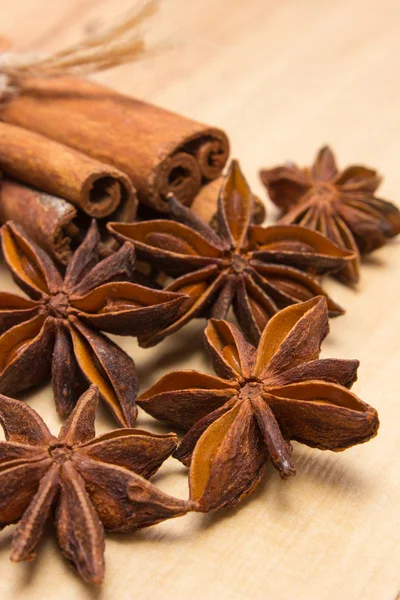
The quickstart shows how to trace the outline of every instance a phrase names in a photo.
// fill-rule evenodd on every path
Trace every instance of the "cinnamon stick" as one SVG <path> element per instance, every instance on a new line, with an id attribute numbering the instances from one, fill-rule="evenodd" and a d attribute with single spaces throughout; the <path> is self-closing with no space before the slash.
<path id="1" fill-rule="evenodd" d="M 220 175 L 226 163 L 229 153 L 229 144 L 226 134 L 221 130 L 201 124 L 150 104 L 122 95 L 110 89 L 82 79 L 67 78 L 51 80 L 35 80 L 24 82 L 24 87 L 17 95 L 6 102 L 0 114 L 1 119 L 39 133 L 116 167 L 128 175 L 135 187 L 140 201 L 162 212 L 167 212 L 166 195 L 171 191 L 183 204 L 190 205 L 202 186 Z"/>
<path id="2" fill-rule="evenodd" d="M 69 201 L 91 217 L 100 218 L 108 216 L 116 211 L 120 203 L 134 202 L 134 190 L 129 178 L 123 173 L 112 167 L 66 146 L 23 128 L 0 122 L 0 170 L 41 190 Z"/>
<path id="3" fill-rule="evenodd" d="M 46 250 L 56 259 L 63 264 L 67 263 L 72 254 L 72 248 L 80 242 L 80 232 L 75 222 L 77 215 L 76 208 L 69 203 L 59 198 L 23 185 L 9 179 L 3 178 L 0 182 L 0 223 L 2 224 L 10 220 L 16 221 L 23 227 L 27 234 Z"/>
<path id="4" fill-rule="evenodd" d="M 29 236 L 40 245 L 56 260 L 65 266 L 73 252 L 83 239 L 91 223 L 91 218 L 82 211 L 63 199 L 9 178 L 4 176 L 0 182 L 0 225 L 12 219 L 20 224 Z M 101 242 L 99 249 L 102 256 L 106 256 L 118 248 L 118 244 L 114 238 L 110 236 L 105 226 L 108 219 L 110 218 L 119 222 L 130 222 L 134 220 L 136 215 L 137 203 L 134 196 L 126 196 L 111 216 L 97 220 L 101 237 Z"/>

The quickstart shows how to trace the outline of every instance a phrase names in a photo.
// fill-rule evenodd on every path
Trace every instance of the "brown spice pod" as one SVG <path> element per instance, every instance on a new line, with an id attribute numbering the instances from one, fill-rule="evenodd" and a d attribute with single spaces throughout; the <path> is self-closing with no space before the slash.
<path id="1" fill-rule="evenodd" d="M 204 125 L 147 103 L 125 96 L 92 82 L 75 78 L 27 81 L 20 93 L 5 103 L 1 113 L 1 119 L 39 133 L 119 168 L 129 176 L 137 191 L 139 200 L 153 208 L 163 212 L 167 211 L 166 195 L 172 192 L 179 201 L 186 205 L 191 204 L 202 184 L 221 175 L 229 154 L 229 144 L 226 134 L 221 130 Z"/>
<path id="2" fill-rule="evenodd" d="M 210 223 L 213 228 L 215 228 L 217 221 L 218 199 L 219 193 L 225 177 L 221 176 L 216 179 L 203 186 L 194 200 L 190 208 L 201 218 L 205 221 Z M 264 202 L 260 198 L 253 194 L 254 205 L 253 218 L 254 224 L 261 224 L 264 222 L 266 215 L 266 210 Z"/>
<path id="3" fill-rule="evenodd" d="M 0 123 L 0 167 L 2 171 L 52 195 L 58 196 L 67 200 L 90 216 L 96 218 L 103 218 L 113 213 L 121 203 L 129 200 L 126 198 L 134 194 L 133 186 L 127 176 L 113 167 L 96 160 L 63 144 L 58 143 L 26 129 L 5 123 Z"/>

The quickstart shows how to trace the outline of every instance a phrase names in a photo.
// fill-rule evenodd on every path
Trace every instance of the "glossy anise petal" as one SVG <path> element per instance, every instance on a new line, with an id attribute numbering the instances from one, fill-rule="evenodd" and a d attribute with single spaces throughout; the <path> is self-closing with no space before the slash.
<path id="1" fill-rule="evenodd" d="M 236 393 L 222 405 L 204 416 L 195 422 L 183 438 L 178 447 L 173 454 L 173 457 L 189 467 L 191 462 L 193 451 L 199 439 L 211 424 L 233 408 L 237 400 L 237 390 Z"/>
<path id="2" fill-rule="evenodd" d="M 268 284 L 270 294 L 274 299 L 277 305 L 281 309 L 286 307 L 291 304 L 306 301 L 318 296 L 324 296 L 327 302 L 329 317 L 335 317 L 344 314 L 344 310 L 324 291 L 318 280 L 299 270 L 291 267 L 269 264 L 262 264 L 258 261 L 252 261 L 252 268 L 265 280 L 265 284 L 260 280 L 260 287 L 267 289 Z"/>
<path id="3" fill-rule="evenodd" d="M 227 276 L 220 291 L 219 290 L 218 296 L 214 303 L 212 308 L 211 313 L 212 318 L 220 319 L 224 319 L 227 315 L 234 299 L 236 291 L 236 276 L 232 274 Z"/>
<path id="4" fill-rule="evenodd" d="M 359 360 L 329 359 L 316 359 L 309 362 L 302 363 L 288 370 L 284 370 L 279 374 L 274 373 L 274 385 L 279 386 L 292 384 L 310 380 L 317 380 L 335 383 L 344 387 L 351 388 L 353 384 L 357 379 L 357 370 L 359 366 Z"/>
<path id="5" fill-rule="evenodd" d="M 192 503 L 171 497 L 166 494 L 142 477 L 125 469 L 81 456 L 75 463 L 85 481 L 85 485 L 91 500 L 106 530 L 117 532 L 133 532 L 140 528 L 146 527 L 157 523 L 163 520 L 183 515 L 193 508 Z"/>
<path id="6" fill-rule="evenodd" d="M 100 240 L 100 234 L 94 218 L 83 241 L 74 253 L 68 264 L 64 280 L 64 289 L 68 291 L 74 290 L 79 283 L 92 269 L 98 262 L 99 258 L 98 248 Z"/>
<path id="7" fill-rule="evenodd" d="M 205 333 L 205 341 L 206 347 L 211 357 L 214 369 L 219 376 L 227 379 L 236 381 L 250 376 L 255 358 L 255 348 L 247 342 L 241 332 L 230 322 L 212 319 L 208 323 Z"/>
<path id="8" fill-rule="evenodd" d="M 338 170 L 336 163 L 335 157 L 332 151 L 329 146 L 325 146 L 320 149 L 313 164 L 312 169 L 312 175 L 314 179 L 321 181 L 329 181 L 337 176 Z"/>
<path id="9" fill-rule="evenodd" d="M 22 228 L 13 222 L 7 222 L 1 229 L 1 240 L 4 257 L 11 272 L 20 287 L 32 298 L 37 299 L 44 295 L 55 293 L 61 289 L 62 285 L 62 279 L 57 269 L 47 254 L 26 236 Z"/>
<path id="10" fill-rule="evenodd" d="M 238 251 L 244 247 L 247 241 L 247 232 L 253 216 L 253 197 L 249 186 L 240 168 L 237 160 L 232 160 L 227 173 L 222 184 L 218 200 L 218 232 L 221 238 L 228 247 L 234 248 Z"/>
<path id="11" fill-rule="evenodd" d="M 264 381 L 273 382 L 275 376 L 298 365 L 318 358 L 322 341 L 328 333 L 329 329 L 326 301 L 321 296 L 306 302 L 292 306 L 274 316 L 269 322 L 263 332 L 258 348 L 253 375 Z M 295 347 L 296 351 L 292 352 Z"/>
<path id="12" fill-rule="evenodd" d="M 298 268 L 312 268 L 315 273 L 322 274 L 339 269 L 345 264 L 345 259 L 352 259 L 354 254 L 339 247 L 317 232 L 307 228 L 296 225 L 277 225 L 266 228 L 252 225 L 249 230 L 249 237 L 251 246 L 254 250 L 253 255 L 255 259 L 262 260 L 266 262 L 284 264 Z"/>
<path id="13" fill-rule="evenodd" d="M 253 413 L 249 402 L 245 401 L 240 405 L 234 407 L 212 423 L 200 438 L 193 452 L 190 473 L 190 491 L 191 499 L 198 502 L 201 509 L 205 511 L 227 506 L 234 506 L 241 499 L 248 494 L 258 485 L 266 466 L 267 455 L 256 419 Z"/>
<path id="14" fill-rule="evenodd" d="M 216 247 L 195 231 L 189 227 L 174 221 L 158 220 L 130 224 L 114 223 L 109 223 L 107 228 L 121 241 L 129 241 L 134 243 L 138 257 L 144 260 L 149 260 L 154 264 L 160 266 L 165 272 L 182 273 L 210 264 L 217 263 L 222 255 L 222 250 Z M 151 243 L 152 238 L 155 234 L 170 236 L 171 242 L 163 244 L 159 243 Z"/>
<path id="15" fill-rule="evenodd" d="M 282 478 L 285 479 L 291 475 L 295 475 L 296 471 L 291 459 L 292 449 L 291 443 L 284 439 L 278 423 L 273 412 L 264 399 L 260 396 L 252 398 L 251 402 L 257 422 L 265 444 L 272 462 Z"/>
<path id="16" fill-rule="evenodd" d="M 347 261 L 345 266 L 341 268 L 339 272 L 335 273 L 335 277 L 347 284 L 352 284 L 357 283 L 359 279 L 360 263 L 360 254 L 355 240 L 350 230 L 340 215 L 330 211 L 329 217 L 324 221 L 321 233 L 330 239 L 340 247 L 345 248 L 354 253 L 354 257 L 351 261 Z"/>
<path id="17" fill-rule="evenodd" d="M 105 544 L 103 527 L 88 495 L 84 481 L 70 460 L 61 466 L 61 488 L 55 518 L 58 540 L 60 546 L 63 552 L 73 563 L 84 581 L 98 585 L 102 583 L 104 576 L 104 552 Z"/>
<path id="18" fill-rule="evenodd" d="M 38 459 L 38 452 L 44 454 L 47 450 L 46 446 L 38 448 L 34 446 L 23 443 L 4 441 L 0 441 L 0 471 L 29 461 Z M 2 398 L 0 394 L 0 402 Z"/>
<path id="19" fill-rule="evenodd" d="M 172 292 L 155 290 L 137 284 L 126 282 L 113 282 L 99 286 L 84 296 L 71 296 L 70 301 L 72 306 L 80 311 L 77 316 L 97 329 L 118 335 L 129 335 L 136 336 L 156 332 L 165 327 L 181 313 L 181 306 L 186 297 Z"/>
<path id="20" fill-rule="evenodd" d="M 173 194 L 168 194 L 168 203 L 170 215 L 175 219 L 185 225 L 193 229 L 213 245 L 223 250 L 223 244 L 218 236 L 208 223 L 204 221 L 193 211 L 185 206 L 174 197 Z"/>
<path id="21" fill-rule="evenodd" d="M 27 321 L 15 326 L 3 334 L 0 338 L 0 392 L 10 394 L 20 391 L 41 382 L 50 371 L 54 333 L 53 321 L 51 317 L 46 318 L 40 314 Z"/>
<path id="22" fill-rule="evenodd" d="M 79 399 L 74 409 L 67 420 L 63 423 L 58 436 L 59 441 L 71 446 L 82 444 L 91 440 L 95 437 L 95 422 L 96 410 L 99 398 L 99 392 L 97 386 L 91 385 L 87 390 Z"/>
<path id="23" fill-rule="evenodd" d="M 386 243 L 388 237 L 391 237 L 391 228 L 390 224 L 384 216 L 371 214 L 370 210 L 366 210 L 362 203 L 358 202 L 353 199 L 350 199 L 345 202 L 337 204 L 337 211 L 339 215 L 346 223 L 350 229 L 356 241 L 361 253 L 368 253 L 382 246 Z"/>
<path id="24" fill-rule="evenodd" d="M 10 557 L 12 561 L 16 562 L 35 559 L 35 549 L 40 540 L 53 503 L 58 492 L 59 476 L 59 469 L 58 465 L 52 464 L 44 476 L 41 478 L 38 490 L 34 496 L 19 522 L 13 537 Z"/>
<path id="25" fill-rule="evenodd" d="M 363 402 L 348 390 L 335 384 L 318 381 L 310 381 L 273 389 L 270 401 L 270 405 L 287 439 L 292 439 L 313 447 L 338 451 L 365 442 L 376 435 L 379 425 L 377 411 Z"/>
<path id="26" fill-rule="evenodd" d="M 14 326 L 20 323 L 31 319 L 37 314 L 40 308 L 40 303 L 35 301 L 30 300 L 8 292 L 0 292 L 0 335 Z"/>
<path id="27" fill-rule="evenodd" d="M 374 170 L 360 165 L 353 165 L 346 168 L 340 173 L 339 173 L 335 179 L 335 184 L 341 187 L 342 191 L 347 192 L 362 191 L 372 194 L 377 190 L 383 178 Z"/>
<path id="28" fill-rule="evenodd" d="M 91 268 L 85 276 L 77 282 L 75 286 L 71 289 L 71 293 L 75 296 L 77 295 L 81 296 L 86 294 L 93 290 L 99 286 L 112 281 L 132 281 L 135 268 L 135 252 L 132 243 L 125 242 L 120 249 L 101 261 Z"/>
<path id="29" fill-rule="evenodd" d="M 4 431 L 6 440 L 12 442 L 41 447 L 45 446 L 51 442 L 54 438 L 46 425 L 37 412 L 24 403 L 0 394 L 0 423 Z"/>
<path id="30" fill-rule="evenodd" d="M 91 440 L 81 447 L 79 451 L 81 455 L 86 454 L 89 458 L 123 467 L 148 479 L 158 470 L 161 465 L 172 453 L 175 449 L 177 444 L 177 437 L 174 433 L 164 434 L 155 434 L 137 429 L 120 429 L 102 435 Z"/>
<path id="31" fill-rule="evenodd" d="M 269 316 L 267 320 L 282 308 L 297 302 L 307 300 L 314 297 L 317 288 L 310 286 L 309 282 L 317 282 L 304 273 L 291 267 L 275 265 L 252 260 L 251 265 L 252 269 L 251 274 L 251 279 L 253 286 L 259 290 L 270 300 L 269 311 Z M 261 328 L 261 333 L 265 326 Z"/>
<path id="32" fill-rule="evenodd" d="M 38 460 L 32 460 L 0 471 L 0 529 L 19 520 L 29 505 L 33 496 L 36 494 L 41 479 L 49 468 L 51 464 L 51 459 L 42 454 L 38 456 Z"/>
<path id="33" fill-rule="evenodd" d="M 226 278 L 224 272 L 214 279 L 214 268 L 211 266 L 192 273 L 187 274 L 172 282 L 164 291 L 174 291 L 185 294 L 189 298 L 185 298 L 182 303 L 182 313 L 177 319 L 167 326 L 150 335 L 144 335 L 139 337 L 139 345 L 144 348 L 152 346 L 159 342 L 179 329 L 193 318 L 203 316 L 223 286 L 224 282 Z M 203 279 L 209 276 L 209 279 Z"/>
<path id="34" fill-rule="evenodd" d="M 163 377 L 153 386 L 139 397 L 137 403 L 142 408 L 149 414 L 155 418 L 169 422 L 186 430 L 190 429 L 196 422 L 228 401 L 237 393 L 234 382 L 196 371 L 178 371 L 168 374 Z"/>
<path id="35" fill-rule="evenodd" d="M 272 202 L 282 209 L 285 213 L 293 207 L 295 207 L 300 198 L 305 195 L 310 186 L 310 183 L 303 171 L 293 164 L 289 164 L 285 166 L 261 170 L 260 175 L 263 184 L 267 187 L 269 196 Z"/>
<path id="36" fill-rule="evenodd" d="M 80 369 L 75 356 L 71 336 L 68 328 L 63 321 L 56 320 L 54 324 L 55 335 L 52 366 L 52 373 L 51 380 L 54 398 L 58 414 L 63 418 L 67 417 L 73 409 L 77 400 L 87 387 L 87 382 Z"/>
<path id="37" fill-rule="evenodd" d="M 131 358 L 121 349 L 109 339 L 103 335 L 92 330 L 76 319 L 70 329 L 76 358 L 82 371 L 90 383 L 97 385 L 101 396 L 108 405 L 118 422 L 123 426 L 132 426 L 136 418 L 137 412 L 135 401 L 137 393 L 137 383 L 135 375 L 135 367 Z M 123 372 L 123 378 L 120 377 Z"/>
<path id="38" fill-rule="evenodd" d="M 369 205 L 376 210 L 383 216 L 386 218 L 390 226 L 389 237 L 394 237 L 400 233 L 400 212 L 398 208 L 392 203 L 381 199 L 376 197 L 369 198 Z"/>
<path id="39" fill-rule="evenodd" d="M 258 286 L 253 277 L 246 274 L 241 278 L 237 280 L 237 291 L 233 305 L 235 315 L 241 328 L 248 340 L 255 344 L 257 344 L 262 331 L 271 316 L 279 310 L 274 301 L 266 294 L 262 288 Z"/>

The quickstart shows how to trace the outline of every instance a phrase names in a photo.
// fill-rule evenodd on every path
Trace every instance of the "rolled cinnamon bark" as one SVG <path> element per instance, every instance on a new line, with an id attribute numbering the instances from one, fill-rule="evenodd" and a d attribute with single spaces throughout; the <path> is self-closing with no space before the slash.
<path id="1" fill-rule="evenodd" d="M 0 122 L 0 170 L 41 190 L 69 201 L 91 217 L 102 218 L 114 213 L 120 204 L 128 202 L 135 192 L 129 178 L 123 173 L 111 166 L 94 159 L 65 145 L 23 128 Z"/>
<path id="2" fill-rule="evenodd" d="M 3 178 L 0 182 L 0 223 L 2 224 L 10 220 L 16 221 L 23 227 L 27 234 L 39 244 L 61 263 L 66 264 L 71 256 L 73 246 L 78 244 L 80 239 L 80 232 L 75 222 L 77 215 L 76 209 L 70 203 L 49 194 L 31 188 L 8 179 Z"/>
<path id="3" fill-rule="evenodd" d="M 29 236 L 46 250 L 56 260 L 64 265 L 66 265 L 73 252 L 83 239 L 91 221 L 90 217 L 63 199 L 31 187 L 4 176 L 0 181 L 0 225 L 12 219 L 20 224 Z M 121 222 L 130 222 L 135 220 L 137 205 L 136 196 L 128 195 L 119 205 L 112 215 L 103 219 L 97 219 L 101 237 L 100 252 L 104 257 L 117 249 L 118 243 L 109 234 L 105 226 L 108 218 Z"/>
<path id="4" fill-rule="evenodd" d="M 136 189 L 140 201 L 162 212 L 167 212 L 166 195 L 171 191 L 184 205 L 190 205 L 203 184 L 218 177 L 225 166 L 229 153 L 229 143 L 226 134 L 221 130 L 201 124 L 150 104 L 128 97 L 86 80 L 68 78 L 52 80 L 37 80 L 26 82 L 20 93 L 5 103 L 0 114 L 1 119 L 39 133 L 116 167 L 128 175 Z"/>

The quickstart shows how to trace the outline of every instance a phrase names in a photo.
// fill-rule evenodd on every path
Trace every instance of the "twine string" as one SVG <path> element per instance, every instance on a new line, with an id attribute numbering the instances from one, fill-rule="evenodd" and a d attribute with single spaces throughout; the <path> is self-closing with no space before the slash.
<path id="1" fill-rule="evenodd" d="M 145 50 L 145 44 L 141 30 L 142 23 L 154 15 L 158 7 L 158 0 L 142 0 L 134 9 L 112 24 L 104 27 L 97 32 L 83 39 L 78 43 L 52 53 L 42 53 L 32 52 L 28 53 L 6 52 L 0 53 L 0 100 L 4 100 L 8 96 L 17 94 L 26 78 L 50 78 L 66 76 L 83 76 L 139 60 L 143 57 Z"/>

